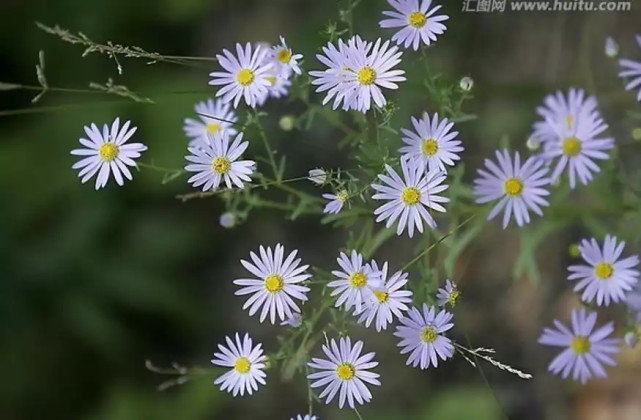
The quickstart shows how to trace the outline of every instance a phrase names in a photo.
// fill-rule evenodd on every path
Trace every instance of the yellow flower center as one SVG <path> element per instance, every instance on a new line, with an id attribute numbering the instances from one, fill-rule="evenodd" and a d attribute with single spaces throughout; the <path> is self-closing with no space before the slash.
<path id="1" fill-rule="evenodd" d="M 237 74 L 237 80 L 239 84 L 243 86 L 247 86 L 251 84 L 254 80 L 254 74 L 252 70 L 246 68 L 242 68 Z"/>
<path id="2" fill-rule="evenodd" d="M 575 336 L 572 340 L 570 345 L 572 350 L 578 355 L 582 355 L 589 352 L 591 346 L 590 342 L 587 337 L 583 336 Z"/>
<path id="3" fill-rule="evenodd" d="M 355 375 L 355 369 L 353 365 L 349 363 L 345 362 L 340 364 L 339 364 L 336 370 L 337 376 L 342 380 L 351 380 Z"/>
<path id="4" fill-rule="evenodd" d="M 206 129 L 210 134 L 214 134 L 219 130 L 221 126 L 220 124 L 215 122 L 210 122 L 212 123 L 207 124 Z"/>
<path id="5" fill-rule="evenodd" d="M 365 285 L 367 281 L 367 277 L 366 276 L 363 272 L 359 271 L 357 271 L 350 276 L 349 282 L 352 287 L 357 288 L 361 288 Z"/>
<path id="6" fill-rule="evenodd" d="M 113 161 L 117 157 L 119 150 L 118 146 L 113 143 L 108 142 L 102 144 L 99 149 L 99 154 L 101 158 L 105 161 Z"/>
<path id="7" fill-rule="evenodd" d="M 456 304 L 459 297 L 459 292 L 456 288 L 452 290 L 452 292 L 448 295 L 447 300 L 448 304 L 449 303 L 451 307 L 454 307 Z"/>
<path id="8" fill-rule="evenodd" d="M 420 339 L 425 343 L 433 343 L 436 339 L 438 334 L 437 333 L 436 329 L 430 326 L 426 326 L 428 327 L 423 328 L 420 333 Z"/>
<path id="9" fill-rule="evenodd" d="M 581 143 L 579 139 L 573 136 L 571 137 L 565 138 L 562 144 L 562 149 L 564 154 L 571 157 L 575 156 L 581 152 L 582 148 Z"/>
<path id="10" fill-rule="evenodd" d="M 504 188 L 506 194 L 510 196 L 517 196 L 521 194 L 523 190 L 523 182 L 519 179 L 514 177 L 510 177 L 505 181 Z"/>
<path id="11" fill-rule="evenodd" d="M 271 86 L 274 86 L 276 83 L 276 77 L 274 76 L 266 76 L 265 79 L 269 82 Z"/>
<path id="12" fill-rule="evenodd" d="M 373 292 L 379 303 L 385 303 L 388 299 L 389 296 L 387 292 L 383 290 L 374 290 Z"/>
<path id="13" fill-rule="evenodd" d="M 419 28 L 423 27 L 426 23 L 427 22 L 427 18 L 425 14 L 419 11 L 413 11 L 409 16 L 408 21 L 409 25 L 415 28 Z"/>
<path id="14" fill-rule="evenodd" d="M 566 117 L 566 121 L 567 127 L 568 129 L 572 127 L 573 121 L 573 116 L 571 114 L 567 114 Z"/>
<path id="15" fill-rule="evenodd" d="M 212 162 L 212 168 L 218 173 L 222 175 L 222 174 L 226 174 L 231 168 L 231 162 L 227 158 L 223 156 L 219 156 L 219 157 L 214 158 Z"/>
<path id="16" fill-rule="evenodd" d="M 277 58 L 280 62 L 285 64 L 290 62 L 292 55 L 291 51 L 287 49 L 281 49 L 277 54 Z"/>
<path id="17" fill-rule="evenodd" d="M 422 145 L 422 149 L 423 151 L 426 155 L 430 156 L 434 155 L 437 151 L 438 149 L 438 145 L 437 141 L 433 138 L 427 138 L 429 139 L 425 139 Z"/>
<path id="18" fill-rule="evenodd" d="M 338 200 L 343 203 L 344 203 L 348 200 L 349 196 L 349 194 L 347 190 L 341 190 L 343 191 L 339 191 L 336 195 L 337 199 Z"/>
<path id="19" fill-rule="evenodd" d="M 271 293 L 276 293 L 282 290 L 284 286 L 284 282 L 283 278 L 278 275 L 274 274 L 269 274 L 265 279 L 264 283 L 267 290 Z"/>
<path id="20" fill-rule="evenodd" d="M 245 357 L 240 357 L 235 361 L 234 365 L 234 369 L 239 373 L 244 374 L 249 372 L 251 365 L 250 361 Z"/>
<path id="21" fill-rule="evenodd" d="M 368 66 L 364 66 L 359 70 L 357 74 L 357 78 L 358 82 L 362 85 L 371 85 L 375 82 L 376 78 L 376 72 L 372 67 Z"/>
<path id="22" fill-rule="evenodd" d="M 613 274 L 614 270 L 612 264 L 603 261 L 601 262 L 600 262 L 596 265 L 594 270 L 595 274 L 598 278 L 602 280 L 606 280 L 610 278 Z"/>
<path id="23" fill-rule="evenodd" d="M 401 194 L 401 198 L 404 203 L 408 205 L 414 205 L 418 203 L 420 199 L 420 192 L 417 188 L 413 187 L 407 187 L 402 190 Z"/>

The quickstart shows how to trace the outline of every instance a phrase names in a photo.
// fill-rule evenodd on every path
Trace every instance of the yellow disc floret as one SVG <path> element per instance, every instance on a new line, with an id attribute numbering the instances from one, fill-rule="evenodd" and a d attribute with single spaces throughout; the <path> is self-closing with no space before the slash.
<path id="1" fill-rule="evenodd" d="M 338 200 L 343 203 L 345 203 L 349 198 L 349 194 L 347 190 L 341 190 L 336 194 L 337 200 Z"/>
<path id="2" fill-rule="evenodd" d="M 420 200 L 421 195 L 419 190 L 415 187 L 407 187 L 402 190 L 401 195 L 401 200 L 407 205 L 413 205 L 417 204 Z"/>
<path id="3" fill-rule="evenodd" d="M 373 291 L 373 293 L 379 302 L 380 303 L 385 303 L 388 299 L 389 295 L 386 291 L 377 289 Z"/>
<path id="4" fill-rule="evenodd" d="M 572 340 L 570 346 L 573 351 L 578 355 L 582 355 L 589 352 L 591 346 L 590 342 L 588 338 L 584 336 L 575 336 Z"/>
<path id="5" fill-rule="evenodd" d="M 431 156 L 435 154 L 438 150 L 438 145 L 437 141 L 433 138 L 428 138 L 423 141 L 422 148 L 423 151 L 426 155 Z"/>
<path id="6" fill-rule="evenodd" d="M 363 272 L 359 271 L 357 271 L 352 274 L 349 279 L 349 282 L 351 286 L 356 288 L 360 288 L 364 287 L 367 282 L 367 277 Z"/>
<path id="7" fill-rule="evenodd" d="M 567 156 L 571 157 L 575 156 L 581 152 L 582 148 L 581 141 L 577 137 L 571 136 L 573 137 L 568 137 L 563 140 L 562 147 L 563 153 Z"/>
<path id="8" fill-rule="evenodd" d="M 280 62 L 285 64 L 290 62 L 292 55 L 291 51 L 287 49 L 283 48 L 284 49 L 279 50 L 277 54 L 277 58 Z"/>
<path id="9" fill-rule="evenodd" d="M 254 74 L 252 70 L 247 68 L 244 68 L 237 72 L 237 80 L 239 84 L 243 86 L 247 86 L 251 84 L 254 80 Z"/>
<path id="10" fill-rule="evenodd" d="M 504 188 L 506 194 L 510 196 L 517 196 L 521 194 L 523 190 L 523 182 L 519 179 L 514 177 L 510 177 L 505 181 Z"/>
<path id="11" fill-rule="evenodd" d="M 265 279 L 264 283 L 267 290 L 271 293 L 276 293 L 282 290 L 284 286 L 284 281 L 282 277 L 278 275 L 274 274 L 269 274 Z"/>
<path id="12" fill-rule="evenodd" d="M 234 364 L 234 369 L 239 373 L 244 374 L 249 372 L 251 365 L 250 361 L 245 357 L 241 357 L 237 358 Z"/>
<path id="13" fill-rule="evenodd" d="M 602 261 L 603 262 L 599 262 L 595 267 L 594 270 L 596 277 L 602 280 L 606 280 L 610 278 L 613 274 L 614 270 L 612 264 Z"/>
<path id="14" fill-rule="evenodd" d="M 371 85 L 375 83 L 376 77 L 376 71 L 372 67 L 368 66 L 364 66 L 359 70 L 357 74 L 357 78 L 358 82 L 362 85 Z"/>
<path id="15" fill-rule="evenodd" d="M 336 370 L 337 376 L 342 380 L 351 380 L 355 375 L 355 369 L 353 365 L 349 363 L 345 362 L 340 364 L 339 364 Z"/>
<path id="16" fill-rule="evenodd" d="M 422 329 L 420 333 L 420 339 L 425 343 L 433 343 L 436 339 L 438 335 L 436 329 L 430 326 L 427 326 Z"/>
<path id="17" fill-rule="evenodd" d="M 103 161 L 113 161 L 118 155 L 119 149 L 117 145 L 111 142 L 107 142 L 102 144 L 99 149 L 99 154 Z"/>
<path id="18" fill-rule="evenodd" d="M 220 123 L 212 122 L 208 124 L 207 123 L 206 130 L 211 134 L 215 134 L 221 127 Z"/>
<path id="19" fill-rule="evenodd" d="M 451 307 L 454 307 L 456 304 L 458 300 L 460 293 L 458 290 L 459 289 L 454 288 L 448 295 L 447 297 L 447 301 Z"/>
<path id="20" fill-rule="evenodd" d="M 228 158 L 227 158 L 223 156 L 219 156 L 219 157 L 214 158 L 212 162 L 212 168 L 218 173 L 222 175 L 222 174 L 226 174 L 231 168 L 231 163 Z"/>
<path id="21" fill-rule="evenodd" d="M 419 11 L 414 11 L 409 15 L 408 20 L 409 25 L 415 28 L 419 28 L 423 27 L 426 23 L 427 22 L 427 18 L 425 14 Z"/>

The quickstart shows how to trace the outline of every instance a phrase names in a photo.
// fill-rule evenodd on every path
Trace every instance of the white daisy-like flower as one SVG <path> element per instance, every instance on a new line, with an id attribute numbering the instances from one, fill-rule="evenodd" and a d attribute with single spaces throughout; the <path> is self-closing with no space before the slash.
<path id="1" fill-rule="evenodd" d="M 437 294 L 437 302 L 439 306 L 444 306 L 448 304 L 453 308 L 456 304 L 460 295 L 459 291 L 456 284 L 448 279 L 446 279 L 445 287 L 438 289 Z"/>
<path id="2" fill-rule="evenodd" d="M 213 135 L 208 133 L 204 141 L 194 147 L 189 147 L 188 151 L 192 154 L 184 158 L 190 163 L 185 167 L 186 171 L 197 173 L 187 180 L 195 187 L 202 187 L 203 191 L 217 189 L 223 180 L 228 188 L 232 188 L 232 183 L 239 188 L 244 188 L 243 182 L 251 182 L 250 175 L 254 172 L 256 163 L 251 160 L 238 160 L 250 143 L 243 140 L 243 133 L 238 133 L 230 146 L 230 135 L 226 130 Z"/>
<path id="3" fill-rule="evenodd" d="M 371 107 L 371 101 L 381 108 L 387 103 L 381 88 L 392 89 L 398 89 L 396 82 L 401 82 L 407 80 L 403 75 L 405 71 L 392 69 L 401 62 L 402 52 L 395 46 L 390 46 L 390 41 L 385 41 L 382 45 L 379 37 L 370 50 L 371 43 L 366 49 L 352 48 L 352 52 L 346 56 L 345 68 L 341 70 L 345 81 L 338 85 L 339 95 L 343 98 L 345 106 L 366 113 Z"/>
<path id="4" fill-rule="evenodd" d="M 548 170 L 542 159 L 535 157 L 530 157 L 521 165 L 520 154 L 516 152 L 513 160 L 506 149 L 495 151 L 498 164 L 485 158 L 485 168 L 478 170 L 479 177 L 474 180 L 474 193 L 476 197 L 476 203 L 482 204 L 498 200 L 498 202 L 490 212 L 487 219 L 491 220 L 504 208 L 504 213 L 502 225 L 505 230 L 513 214 L 519 227 L 531 221 L 529 213 L 530 210 L 542 217 L 542 211 L 541 206 L 548 206 L 549 202 L 545 198 L 550 192 L 545 188 L 551 182 L 547 176 Z"/>
<path id="5" fill-rule="evenodd" d="M 459 133 L 456 131 L 450 132 L 455 125 L 446 118 L 440 121 L 437 113 L 433 115 L 431 121 L 428 114 L 424 113 L 422 119 L 419 120 L 412 116 L 411 120 L 415 131 L 411 131 L 407 129 L 403 128 L 401 130 L 403 134 L 402 140 L 407 145 L 400 148 L 400 152 L 409 159 L 419 162 L 430 171 L 447 171 L 446 165 L 453 166 L 457 160 L 460 160 L 459 153 L 463 151 L 462 143 L 457 137 Z"/>
<path id="6" fill-rule="evenodd" d="M 231 136 L 238 133 L 233 124 L 237 122 L 237 116 L 228 103 L 223 102 L 221 99 L 209 99 L 206 101 L 202 101 L 197 103 L 194 108 L 199 120 L 188 118 L 185 119 L 183 129 L 186 135 L 191 138 L 189 145 L 191 147 L 197 146 L 207 134 L 215 134 L 220 130 L 227 130 Z"/>
<path id="7" fill-rule="evenodd" d="M 349 199 L 349 194 L 347 190 L 340 190 L 336 194 L 332 194 L 326 193 L 321 196 L 329 201 L 324 208 L 323 213 L 335 214 L 341 211 L 344 205 Z"/>
<path id="8" fill-rule="evenodd" d="M 423 220 L 432 228 L 436 228 L 436 222 L 428 210 L 430 209 L 441 212 L 445 212 L 445 208 L 438 203 L 449 203 L 449 198 L 436 195 L 449 187 L 443 183 L 446 177 L 445 173 L 434 171 L 426 172 L 423 165 L 401 158 L 401 165 L 403 177 L 402 179 L 391 166 L 386 165 L 387 175 L 378 175 L 378 177 L 385 185 L 372 184 L 372 188 L 378 192 L 372 198 L 378 200 L 388 200 L 387 203 L 377 208 L 374 212 L 377 217 L 376 222 L 386 221 L 386 227 L 390 227 L 398 218 L 397 235 L 401 235 L 407 226 L 410 239 L 413 235 L 415 227 L 421 234 L 423 230 Z"/>
<path id="9" fill-rule="evenodd" d="M 289 420 L 317 420 L 319 419 L 315 416 L 307 414 L 305 415 L 300 415 L 300 414 L 295 417 L 293 417 Z"/>
<path id="10" fill-rule="evenodd" d="M 142 152 L 148 149 L 143 143 L 134 143 L 124 144 L 136 133 L 137 127 L 130 127 L 130 121 L 126 121 L 120 128 L 120 118 L 116 118 L 111 126 L 104 124 L 102 131 L 94 124 L 83 127 L 88 139 L 80 138 L 79 142 L 86 148 L 71 150 L 72 155 L 84 157 L 73 165 L 71 169 L 80 169 L 79 176 L 83 184 L 97 174 L 95 185 L 96 190 L 105 187 L 111 173 L 119 186 L 125 183 L 123 177 L 132 180 L 132 175 L 127 166 L 136 167 L 135 159 L 140 157 Z"/>
<path id="11" fill-rule="evenodd" d="M 369 370 L 377 366 L 378 362 L 373 361 L 376 353 L 372 352 L 361 356 L 363 341 L 357 341 L 352 347 L 350 337 L 341 337 L 338 346 L 334 339 L 321 347 L 328 359 L 313 358 L 308 366 L 319 371 L 308 375 L 308 379 L 312 380 L 311 388 L 326 387 L 319 395 L 319 399 L 326 398 L 326 404 L 330 403 L 335 396 L 339 393 L 339 408 L 343 407 L 346 401 L 350 408 L 354 409 L 357 403 L 362 405 L 371 401 L 372 396 L 366 384 L 380 386 L 379 375 Z"/>
<path id="12" fill-rule="evenodd" d="M 356 312 L 361 312 L 363 304 L 370 296 L 369 294 L 374 288 L 381 287 L 381 275 L 380 271 L 376 270 L 369 264 L 364 264 L 362 255 L 353 249 L 349 257 L 342 251 L 337 261 L 342 270 L 335 270 L 331 273 L 339 279 L 328 283 L 328 287 L 334 288 L 330 296 L 340 295 L 334 306 L 339 307 L 344 304 L 344 309 L 348 311 L 351 307 L 355 307 Z"/>
<path id="13" fill-rule="evenodd" d="M 574 265 L 569 267 L 570 274 L 567 280 L 581 280 L 574 286 L 574 291 L 583 291 L 582 298 L 585 302 L 594 302 L 600 306 L 609 306 L 610 302 L 615 303 L 626 301 L 626 295 L 638 284 L 639 271 L 634 268 L 640 263 L 637 255 L 621 259 L 620 258 L 625 246 L 625 242 L 617 243 L 617 237 L 606 235 L 602 249 L 594 238 L 582 240 L 579 246 L 579 250 L 583 259 L 588 265 Z"/>
<path id="14" fill-rule="evenodd" d="M 443 34 L 447 28 L 443 23 L 450 18 L 446 15 L 434 15 L 443 6 L 439 5 L 432 6 L 433 0 L 388 0 L 388 3 L 396 10 L 392 11 L 383 11 L 383 14 L 389 18 L 379 21 L 380 28 L 402 28 L 392 37 L 392 41 L 407 48 L 411 45 L 414 50 L 418 50 L 419 45 L 422 41 L 425 45 L 429 45 L 437 40 L 437 35 Z"/>
<path id="15" fill-rule="evenodd" d="M 545 97 L 543 106 L 537 107 L 537 113 L 543 118 L 533 124 L 533 132 L 531 136 L 540 142 L 557 141 L 558 135 L 556 127 L 565 127 L 569 129 L 575 129 L 582 115 L 589 115 L 597 110 L 597 102 L 595 96 L 588 96 L 583 89 L 571 88 L 566 95 L 563 91 L 558 91 Z"/>
<path id="16" fill-rule="evenodd" d="M 398 345 L 401 349 L 401 354 L 411 353 L 407 361 L 407 365 L 418 366 L 422 369 L 427 369 L 431 365 L 436 368 L 438 364 L 438 359 L 446 360 L 454 355 L 454 347 L 451 340 L 443 335 L 455 325 L 451 321 L 454 315 L 444 309 L 437 313 L 435 308 L 423 304 L 422 313 L 418 308 L 414 307 L 407 312 L 405 317 L 401 318 L 394 335 L 402 339 Z"/>
<path id="17" fill-rule="evenodd" d="M 217 97 L 222 96 L 223 102 L 228 103 L 232 101 L 235 108 L 237 107 L 242 97 L 248 106 L 255 107 L 258 101 L 265 93 L 268 89 L 269 85 L 269 81 L 265 78 L 265 74 L 270 70 L 272 64 L 264 64 L 264 58 L 268 51 L 267 49 L 258 47 L 253 50 L 251 44 L 247 43 L 244 50 L 240 43 L 236 45 L 237 58 L 228 50 L 223 50 L 223 55 L 216 55 L 218 61 L 226 72 L 213 72 L 209 74 L 213 79 L 208 83 L 211 85 L 224 85 L 216 94 Z"/>
<path id="18" fill-rule="evenodd" d="M 569 124 L 554 124 L 554 120 L 548 120 L 549 125 L 554 131 L 556 136 L 554 140 L 545 141 L 542 156 L 549 161 L 559 158 L 551 177 L 551 182 L 556 182 L 566 168 L 569 176 L 569 183 L 571 188 L 575 188 L 577 176 L 582 184 L 587 185 L 593 178 L 594 174 L 601 170 L 593 160 L 605 160 L 609 158 L 608 152 L 614 147 L 614 138 L 599 137 L 608 127 L 596 110 L 580 112 L 576 118 Z"/>
<path id="19" fill-rule="evenodd" d="M 324 105 L 334 98 L 334 103 L 333 108 L 336 109 L 340 103 L 342 99 L 338 94 L 338 85 L 342 82 L 344 78 L 341 73 L 342 69 L 346 66 L 347 52 L 347 46 L 340 38 L 337 42 L 338 47 L 334 46 L 330 41 L 327 45 L 322 47 L 323 54 L 316 54 L 317 59 L 328 68 L 321 71 L 310 71 L 309 73 L 312 78 L 312 85 L 318 86 L 316 92 L 328 92 L 322 103 Z"/>
<path id="20" fill-rule="evenodd" d="M 227 347 L 219 344 L 218 346 L 219 352 L 214 353 L 214 358 L 211 362 L 215 365 L 231 368 L 228 372 L 215 379 L 214 384 L 219 385 L 221 390 L 231 392 L 234 397 L 238 395 L 251 394 L 258 389 L 258 384 L 266 385 L 265 379 L 266 375 L 264 372 L 267 357 L 263 354 L 262 345 L 258 343 L 254 348 L 251 338 L 246 333 L 242 341 L 238 333 L 235 334 L 235 343 L 230 337 L 226 337 Z"/>
<path id="21" fill-rule="evenodd" d="M 326 70 L 309 72 L 313 78 L 312 85 L 318 85 L 317 92 L 328 92 L 323 101 L 323 105 L 334 99 L 333 108 L 336 109 L 341 103 L 344 110 L 353 109 L 365 112 L 370 109 L 372 98 L 377 106 L 384 107 L 386 100 L 382 93 L 381 87 L 389 89 L 398 89 L 396 82 L 405 81 L 404 70 L 394 70 L 393 67 L 400 63 L 402 54 L 396 46 L 389 47 L 389 41 L 382 44 L 380 38 L 373 44 L 355 36 L 345 44 L 342 40 L 338 40 L 338 48 L 330 43 L 322 49 L 325 55 L 316 55 L 320 62 L 328 66 Z"/>
<path id="22" fill-rule="evenodd" d="M 284 246 L 277 244 L 274 251 L 269 247 L 259 246 L 260 257 L 253 252 L 250 253 L 252 262 L 241 260 L 241 264 L 252 274 L 258 278 L 242 278 L 234 280 L 235 284 L 243 287 L 234 293 L 240 296 L 249 294 L 253 295 L 243 304 L 243 309 L 249 308 L 249 315 L 253 316 L 262 307 L 260 322 L 262 323 L 269 313 L 271 324 L 275 323 L 277 314 L 281 322 L 300 312 L 300 308 L 293 299 L 308 301 L 306 294 L 311 289 L 300 284 L 312 276 L 306 273 L 309 265 L 300 265 L 301 258 L 296 259 L 298 251 L 294 250 L 284 259 Z"/>
<path id="23" fill-rule="evenodd" d="M 297 62 L 304 57 L 300 54 L 293 54 L 292 50 L 288 47 L 284 37 L 280 36 L 280 44 L 271 49 L 271 53 L 274 59 L 278 63 L 279 69 L 279 74 L 284 73 L 288 79 L 290 70 L 299 75 L 302 74 L 301 70 Z"/>
<path id="24" fill-rule="evenodd" d="M 637 100 L 641 103 L 641 62 L 631 60 L 627 59 L 620 59 L 619 64 L 621 68 L 621 71 L 618 76 L 622 78 L 629 79 L 624 89 L 629 90 L 638 89 Z M 641 35 L 637 35 L 636 39 L 639 46 L 641 49 Z"/>
<path id="25" fill-rule="evenodd" d="M 365 304 L 358 320 L 359 323 L 365 323 L 365 327 L 369 327 L 374 319 L 376 319 L 376 330 L 379 332 L 386 329 L 388 324 L 393 321 L 393 317 L 400 318 L 403 316 L 403 312 L 408 310 L 407 304 L 412 301 L 412 292 L 403 288 L 408 281 L 408 274 L 401 271 L 395 272 L 388 280 L 387 276 L 389 263 L 385 262 L 381 271 L 381 286 L 371 289 L 371 295 Z M 371 266 L 374 271 L 379 271 L 378 267 L 375 261 L 371 261 Z"/>

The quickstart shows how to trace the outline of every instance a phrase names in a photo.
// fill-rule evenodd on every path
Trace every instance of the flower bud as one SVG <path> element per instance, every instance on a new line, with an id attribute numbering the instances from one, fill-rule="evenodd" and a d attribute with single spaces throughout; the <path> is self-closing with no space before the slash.
<path id="1" fill-rule="evenodd" d="M 470 77 L 466 76 L 462 78 L 461 79 L 459 85 L 462 91 L 468 92 L 471 91 L 474 85 L 474 80 Z"/>
<path id="2" fill-rule="evenodd" d="M 320 185 L 324 184 L 327 180 L 327 175 L 326 173 L 323 169 L 317 168 L 309 171 L 308 175 L 308 180 L 318 185 Z"/>
<path id="3" fill-rule="evenodd" d="M 280 128 L 284 131 L 291 131 L 294 129 L 295 125 L 295 120 L 294 116 L 290 115 L 285 115 L 280 118 L 279 123 Z"/>
<path id="4" fill-rule="evenodd" d="M 235 226 L 236 218 L 234 214 L 230 212 L 226 212 L 221 215 L 219 221 L 220 225 L 225 228 L 231 228 Z"/>

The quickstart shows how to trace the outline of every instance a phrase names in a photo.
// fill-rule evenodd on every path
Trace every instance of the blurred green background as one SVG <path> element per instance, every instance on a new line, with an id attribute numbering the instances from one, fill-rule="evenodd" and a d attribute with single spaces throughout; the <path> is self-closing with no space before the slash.
<path id="1" fill-rule="evenodd" d="M 142 170 L 124 189 L 111 185 L 97 193 L 90 182 L 81 186 L 68 151 L 76 147 L 84 124 L 110 122 L 117 116 L 131 120 L 139 127 L 136 138 L 150 147 L 141 160 L 172 168 L 183 167 L 186 141 L 181 129 L 183 118 L 192 116 L 194 103 L 214 93 L 207 85 L 209 68 L 121 59 L 124 72 L 120 77 L 112 60 L 97 53 L 81 58 L 82 47 L 70 45 L 35 28 L 35 21 L 83 32 L 97 42 L 111 41 L 169 55 L 212 56 L 239 41 L 275 41 L 283 34 L 294 51 L 305 54 L 305 70 L 320 68 L 314 56 L 325 41 L 320 33 L 329 21 L 338 21 L 338 10 L 346 2 L 289 0 L 138 0 L 1 0 L 0 5 L 0 81 L 37 86 L 35 70 L 39 50 L 45 50 L 47 78 L 51 86 L 86 89 L 90 82 L 104 83 L 109 78 L 155 100 L 156 104 L 140 104 L 110 95 L 48 93 L 35 105 L 29 104 L 36 91 L 0 91 L 0 111 L 46 107 L 43 111 L 0 117 L 0 379 L 0 419 L 126 420 L 131 419 L 287 419 L 306 410 L 305 382 L 300 378 L 284 384 L 275 373 L 256 396 L 234 399 L 214 387 L 211 375 L 200 375 L 188 383 L 159 392 L 155 386 L 170 378 L 145 370 L 145 359 L 165 367 L 176 361 L 182 365 L 208 367 L 217 342 L 236 331 L 247 331 L 269 349 L 281 327 L 262 325 L 242 312 L 231 281 L 243 271 L 238 261 L 261 244 L 284 243 L 288 249 L 299 248 L 305 263 L 330 268 L 348 234 L 319 224 L 315 215 L 288 222 L 276 211 L 253 212 L 246 223 L 228 231 L 217 224 L 224 206 L 215 197 L 182 203 L 173 196 L 190 191 L 184 176 L 164 186 L 158 173 Z M 383 386 L 375 390 L 373 403 L 360 410 L 366 420 L 401 419 L 627 419 L 641 419 L 641 354 L 625 350 L 610 378 L 581 388 L 544 372 L 552 354 L 535 343 L 541 327 L 576 303 L 564 280 L 568 244 L 587 234 L 583 226 L 571 223 L 553 228 L 538 255 L 542 281 L 538 284 L 512 274 L 520 243 L 514 231 L 502 232 L 495 222 L 468 248 L 457 265 L 457 278 L 462 284 L 464 299 L 457 311 L 457 325 L 475 344 L 497 348 L 498 358 L 535 375 L 529 382 L 484 365 L 487 380 L 460 358 L 428 372 L 406 368 L 392 338 L 356 328 L 353 336 L 366 339 L 366 349 L 378 352 Z M 443 8 L 451 16 L 446 33 L 429 52 L 432 67 L 451 85 L 467 74 L 475 80 L 474 97 L 463 109 L 479 118 L 458 126 L 466 148 L 463 159 L 469 179 L 487 154 L 506 141 L 522 151 L 538 105 L 549 91 L 581 85 L 599 96 L 606 119 L 618 141 L 629 142 L 633 123 L 624 112 L 638 107 L 632 94 L 623 94 L 615 61 L 604 56 L 605 36 L 614 36 L 626 56 L 640 58 L 633 34 L 641 32 L 641 5 L 634 3 L 630 13 L 462 13 L 460 1 L 448 1 Z M 346 165 L 347 153 L 336 148 L 340 135 L 319 121 L 310 132 L 278 130 L 279 116 L 304 112 L 301 102 L 272 101 L 267 106 L 269 136 L 280 152 L 291 157 L 286 176 L 299 176 L 312 167 Z M 392 124 L 407 127 L 410 116 L 435 109 L 433 100 L 420 88 L 419 54 L 408 50 L 401 67 L 408 70 L 408 81 L 391 97 L 399 108 Z M 363 0 L 355 11 L 355 30 L 366 38 L 391 37 L 393 32 L 377 28 L 385 0 Z M 398 266 L 409 259 L 411 248 L 396 241 L 385 246 L 376 256 Z M 355 419 L 354 412 L 338 410 L 335 403 L 315 406 L 322 419 Z M 638 166 L 639 158 L 629 155 L 626 164 Z M 603 221 L 614 229 L 624 227 L 615 220 Z"/>

